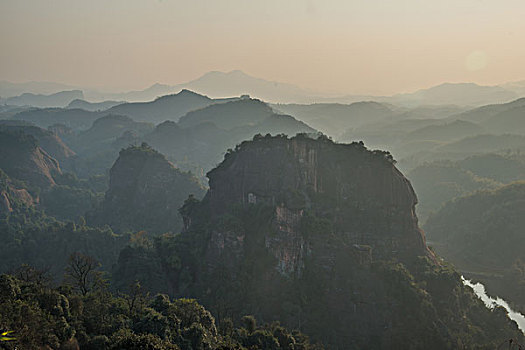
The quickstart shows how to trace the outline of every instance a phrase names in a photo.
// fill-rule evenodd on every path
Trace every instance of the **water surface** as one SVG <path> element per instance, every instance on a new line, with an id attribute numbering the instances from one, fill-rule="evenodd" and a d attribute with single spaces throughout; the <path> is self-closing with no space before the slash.
<path id="1" fill-rule="evenodd" d="M 525 316 L 517 311 L 512 310 L 512 309 L 507 302 L 499 297 L 493 298 L 486 294 L 485 287 L 482 283 L 473 283 L 472 281 L 468 280 L 461 276 L 463 284 L 472 288 L 477 296 L 481 299 L 488 308 L 492 309 L 497 306 L 501 306 L 505 308 L 507 312 L 509 318 L 517 323 L 520 330 L 525 334 Z"/>

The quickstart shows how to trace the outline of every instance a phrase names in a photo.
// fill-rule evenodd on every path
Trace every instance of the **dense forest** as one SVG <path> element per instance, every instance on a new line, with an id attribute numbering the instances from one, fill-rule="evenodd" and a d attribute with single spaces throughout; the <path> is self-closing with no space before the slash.
<path id="1" fill-rule="evenodd" d="M 65 284 L 52 288 L 49 273 L 23 265 L 11 275 L 0 274 L 0 323 L 3 329 L 14 330 L 5 341 L 0 340 L 0 347 L 4 349 L 34 349 L 44 347 L 54 349 L 142 349 L 305 349 L 323 349 L 320 345 L 311 344 L 306 336 L 297 331 L 291 332 L 276 322 L 259 326 L 254 316 L 244 316 L 235 323 L 230 319 L 223 319 L 218 325 L 210 313 L 194 299 L 171 299 L 165 294 L 149 295 L 138 282 L 131 285 L 129 294 L 110 292 L 106 275 L 97 270 L 98 262 L 92 258 L 81 254 L 72 254 L 67 262 Z"/>

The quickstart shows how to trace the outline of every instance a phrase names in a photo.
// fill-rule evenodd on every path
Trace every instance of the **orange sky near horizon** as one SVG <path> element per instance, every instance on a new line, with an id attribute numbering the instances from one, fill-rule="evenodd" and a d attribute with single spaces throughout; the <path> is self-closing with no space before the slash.
<path id="1" fill-rule="evenodd" d="M 317 90 L 345 94 L 390 94 L 412 91 L 446 82 L 471 82 L 488 85 L 511 81 L 525 80 L 525 1 L 519 0 L 360 0 L 266 0 L 257 2 L 244 0 L 88 0 L 0 0 L 0 80 L 17 81 L 53 81 L 78 86 L 115 90 L 142 89 L 154 83 L 176 84 L 186 82 L 212 70 L 227 71 L 238 69 L 256 77 L 290 83 Z"/>

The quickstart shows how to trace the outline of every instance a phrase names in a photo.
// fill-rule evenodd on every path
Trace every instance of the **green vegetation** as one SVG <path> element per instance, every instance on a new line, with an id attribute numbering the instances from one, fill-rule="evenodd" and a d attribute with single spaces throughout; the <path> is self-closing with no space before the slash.
<path id="1" fill-rule="evenodd" d="M 89 211 L 94 209 L 102 199 L 102 193 L 96 194 L 90 190 L 76 187 L 72 187 L 65 185 L 57 185 L 42 193 L 40 200 L 42 209 L 49 215 L 61 220 L 71 220 L 75 221 Z"/>
<path id="2" fill-rule="evenodd" d="M 525 179 L 525 156 L 521 156 L 518 154 L 503 155 L 497 154 L 485 154 L 483 155 L 473 156 L 457 162 L 463 168 L 469 170 L 478 176 L 487 178 L 504 183 L 509 183 L 511 182 Z"/>
<path id="3" fill-rule="evenodd" d="M 425 347 L 430 349 L 477 348 L 494 348 L 507 338 L 520 338 L 520 332 L 501 309 L 491 311 L 461 282 L 460 275 L 448 266 L 436 263 L 434 255 L 417 243 L 418 230 L 408 232 L 406 228 L 413 224 L 412 208 L 415 200 L 409 184 L 398 176 L 388 154 L 366 150 L 362 144 L 338 145 L 325 138 L 314 140 L 302 135 L 291 139 L 284 136 L 255 136 L 254 141 L 243 143 L 226 155 L 223 163 L 208 174 L 212 196 L 207 196 L 200 202 L 190 198 L 181 210 L 186 224 L 185 231 L 179 235 L 166 235 L 149 240 L 137 239 L 137 244 L 121 253 L 115 277 L 120 287 L 130 284 L 135 273 L 145 279 L 139 282 L 147 288 L 147 283 L 160 289 L 162 281 L 173 296 L 194 296 L 220 320 L 251 314 L 263 321 L 278 319 L 286 326 L 300 329 L 332 349 Z M 310 153 L 313 148 L 322 161 L 316 170 L 318 185 L 324 188 L 320 194 L 311 183 L 305 183 L 311 169 L 300 155 Z M 244 203 L 239 193 L 253 193 L 256 203 Z M 386 183 L 396 201 L 389 206 L 391 199 L 380 189 Z M 292 177 L 287 174 L 297 174 L 294 190 L 284 180 Z M 235 187 L 236 182 L 245 184 L 242 190 Z M 384 181 L 387 176 L 398 180 Z M 390 220 L 393 210 L 397 219 Z M 265 171 L 255 171 L 260 165 Z"/>
<path id="4" fill-rule="evenodd" d="M 436 211 L 445 203 L 454 198 L 469 194 L 474 191 L 482 189 L 493 189 L 497 187 L 501 184 L 493 180 L 478 176 L 469 170 L 462 168 L 459 162 L 445 161 L 437 161 L 430 163 L 426 163 L 415 168 L 407 175 L 411 181 L 417 194 L 420 203 L 417 208 L 418 212 L 418 217 L 424 222 L 431 213 Z"/>
<path id="5" fill-rule="evenodd" d="M 171 299 L 162 293 L 151 298 L 137 282 L 130 294 L 112 294 L 103 283 L 85 292 L 77 291 L 72 285 L 64 284 L 54 288 L 43 272 L 26 267 L 12 275 L 0 274 L 0 329 L 10 329 L 2 334 L 0 347 L 4 349 L 30 348 L 115 350 L 122 349 L 145 349 L 156 350 L 179 349 L 185 350 L 202 349 L 305 349 L 322 349 L 321 346 L 311 344 L 306 336 L 297 331 L 290 332 L 278 323 L 267 324 L 259 326 L 253 317 L 249 316 L 243 318 L 240 326 L 235 327 L 231 319 L 226 319 L 216 326 L 214 317 L 193 299 Z M 68 269 L 66 275 L 75 273 Z"/>
<path id="6" fill-rule="evenodd" d="M 503 155 L 492 153 L 488 153 L 469 157 L 458 161 L 437 161 L 425 163 L 410 171 L 407 176 L 411 181 L 418 196 L 419 202 L 417 209 L 419 218 L 423 223 L 433 213 L 437 211 L 447 202 L 455 198 L 465 196 L 479 190 L 491 190 L 514 181 L 525 179 L 525 162 L 524 157 L 518 154 Z"/>
<path id="7" fill-rule="evenodd" d="M 455 264 L 468 275 L 480 280 L 487 286 L 488 290 L 512 302 L 521 310 L 525 310 L 525 278 L 523 262 L 525 258 L 525 237 L 523 230 L 525 223 L 523 214 L 525 210 L 525 183 L 518 182 L 490 191 L 480 191 L 468 196 L 462 197 L 448 203 L 438 212 L 429 218 L 425 228 L 429 238 L 436 243 L 434 249 Z"/>
<path id="8" fill-rule="evenodd" d="M 101 204 L 87 216 L 88 224 L 99 226 L 107 224 L 117 232 L 136 231 L 146 230 L 151 233 L 161 234 L 167 232 L 179 232 L 182 226 L 182 221 L 179 215 L 178 210 L 183 204 L 188 195 L 192 194 L 199 198 L 203 196 L 204 190 L 197 180 L 191 173 L 181 172 L 161 154 L 143 142 L 140 146 L 132 146 L 121 150 L 119 157 L 110 171 L 110 185 Z"/>

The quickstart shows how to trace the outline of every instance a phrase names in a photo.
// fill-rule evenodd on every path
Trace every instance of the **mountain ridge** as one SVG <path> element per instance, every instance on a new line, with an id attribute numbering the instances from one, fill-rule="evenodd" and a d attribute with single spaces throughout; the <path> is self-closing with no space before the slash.
<path id="1" fill-rule="evenodd" d="M 181 89 L 193 89 L 200 93 L 216 98 L 228 96 L 238 96 L 246 94 L 274 103 L 349 103 L 370 100 L 381 102 L 399 103 L 410 106 L 434 105 L 438 103 L 451 104 L 458 104 L 464 106 L 478 106 L 482 104 L 506 102 L 525 95 L 525 89 L 522 81 L 485 86 L 470 82 L 457 83 L 445 82 L 426 88 L 422 88 L 412 92 L 387 95 L 351 94 L 319 91 L 315 89 L 301 87 L 294 84 L 280 82 L 254 77 L 238 69 L 226 72 L 218 71 L 210 71 L 192 80 L 174 85 L 155 83 L 145 89 L 125 92 L 104 92 L 89 88 L 76 88 L 83 90 L 86 97 L 90 102 L 100 102 L 106 100 L 124 100 L 130 102 L 140 102 L 152 100 L 162 95 L 178 93 Z M 5 82 L 0 82 L 0 91 L 7 90 L 13 83 Z M 446 94 L 445 98 L 431 95 L 439 91 L 452 90 Z M 457 91 L 459 87 L 464 88 L 462 95 L 471 94 L 468 98 L 458 96 Z M 33 89 L 30 91 L 43 91 Z M 69 90 L 70 86 L 64 85 Z M 8 86 L 3 90 L 2 86 Z"/>

